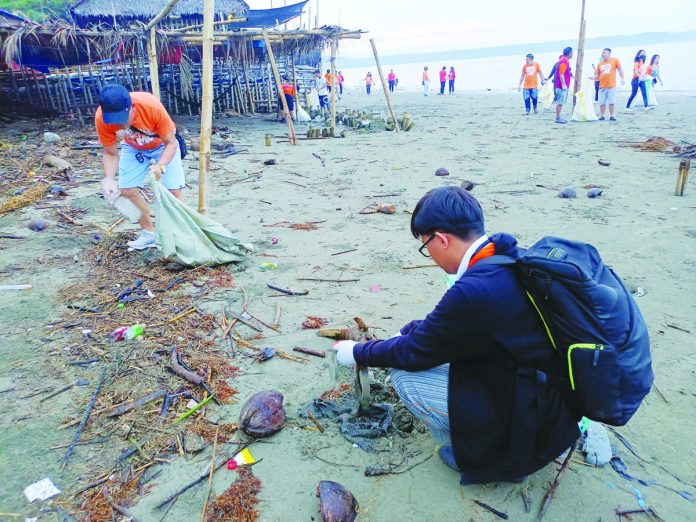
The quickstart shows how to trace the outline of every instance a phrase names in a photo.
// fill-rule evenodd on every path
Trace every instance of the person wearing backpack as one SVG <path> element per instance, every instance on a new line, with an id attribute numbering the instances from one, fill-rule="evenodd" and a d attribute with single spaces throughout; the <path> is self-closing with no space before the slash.
<path id="1" fill-rule="evenodd" d="M 554 68 L 554 102 L 556 105 L 556 116 L 555 123 L 562 124 L 566 124 L 568 121 L 560 117 L 563 106 L 567 101 L 570 82 L 572 76 L 570 63 L 569 61 L 573 56 L 573 49 L 567 46 L 560 57 L 558 62 Z"/>
<path id="2" fill-rule="evenodd" d="M 457 279 L 426 317 L 406 324 L 397 335 L 389 339 L 365 342 L 341 341 L 334 346 L 339 364 L 392 368 L 391 380 L 403 403 L 427 425 L 439 448 L 438 452 L 443 462 L 461 474 L 461 484 L 515 481 L 544 467 L 576 442 L 579 436 L 579 414 L 573 411 L 560 389 L 551 383 L 559 365 L 552 344 L 513 267 L 485 262 L 494 255 L 517 258 L 519 254 L 516 239 L 508 234 L 486 235 L 483 210 L 475 197 L 461 187 L 448 186 L 434 189 L 425 194 L 415 207 L 411 220 L 411 232 L 420 242 L 419 251 Z"/>
<path id="3" fill-rule="evenodd" d="M 121 84 L 108 84 L 102 89 L 99 99 L 99 106 L 95 114 L 95 125 L 100 143 L 103 147 L 103 164 L 105 175 L 102 185 L 102 191 L 106 201 L 113 202 L 121 195 L 131 201 L 140 212 L 139 224 L 142 230 L 136 239 L 127 243 L 129 247 L 137 250 L 156 247 L 154 228 L 148 207 L 140 192 L 140 188 L 144 186 L 146 174 L 150 171 L 161 177 L 162 184 L 180 200 L 185 186 L 185 176 L 181 159 L 184 151 L 177 134 L 175 124 L 160 101 L 148 92 L 130 92 Z"/>

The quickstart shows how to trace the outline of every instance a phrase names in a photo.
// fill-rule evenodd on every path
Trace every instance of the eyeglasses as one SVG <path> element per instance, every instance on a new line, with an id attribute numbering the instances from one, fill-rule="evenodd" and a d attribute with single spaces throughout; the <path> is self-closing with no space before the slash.
<path id="1" fill-rule="evenodd" d="M 418 250 L 420 254 L 427 258 L 430 258 L 431 256 L 427 250 L 426 248 L 429 242 L 433 240 L 436 236 L 435 234 L 432 234 L 430 238 L 425 242 L 424 242 Z"/>

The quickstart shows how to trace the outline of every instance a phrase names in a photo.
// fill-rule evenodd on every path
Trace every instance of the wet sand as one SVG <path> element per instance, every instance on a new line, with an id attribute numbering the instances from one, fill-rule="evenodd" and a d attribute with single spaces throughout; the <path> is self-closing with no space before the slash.
<path id="1" fill-rule="evenodd" d="M 287 128 L 266 116 L 217 118 L 213 125 L 228 126 L 234 144 L 249 146 L 249 153 L 213 159 L 209 215 L 230 227 L 243 242 L 252 241 L 258 250 L 235 276 L 235 287 L 217 300 L 199 303 L 204 310 L 219 311 L 223 301 L 241 307 L 240 284 L 248 291 L 254 315 L 271 321 L 277 303 L 282 304 L 281 331 L 258 344 L 290 351 L 296 345 L 328 350 L 331 342 L 300 326 L 306 315 L 320 315 L 335 325 L 349 324 L 353 316 L 363 317 L 380 335 L 389 336 L 409 320 L 424 317 L 445 290 L 444 273 L 436 268 L 403 269 L 430 262 L 418 254 L 419 243 L 409 235 L 409 211 L 429 188 L 470 180 L 487 216 L 487 232 L 512 232 L 524 246 L 547 234 L 593 243 L 632 289 L 644 289 L 637 301 L 651 330 L 655 382 L 664 398 L 654 390 L 629 425 L 619 429 L 643 460 L 631 454 L 612 433 L 611 438 L 630 474 L 696 496 L 696 487 L 680 484 L 673 475 L 692 483 L 696 467 L 692 339 L 696 326 L 696 283 L 692 275 L 696 252 L 696 190 L 691 182 L 684 197 L 673 196 L 678 160 L 672 155 L 621 147 L 620 143 L 641 141 L 653 135 L 693 143 L 696 117 L 695 96 L 674 94 L 661 96 L 659 108 L 649 113 L 618 114 L 619 121 L 554 125 L 550 110 L 524 118 L 521 94 L 482 93 L 430 96 L 400 91 L 393 97 L 397 113 L 410 112 L 416 124 L 411 133 L 348 133 L 345 139 L 302 141 L 295 148 L 274 138 L 271 148 L 264 146 L 264 134 L 282 135 Z M 365 466 L 400 462 L 400 455 L 370 454 L 349 444 L 328 421 L 325 434 L 299 427 L 298 408 L 331 387 L 327 361 L 313 358 L 307 366 L 276 358 L 263 364 L 238 363 L 245 370 L 231 382 L 240 391 L 238 404 L 209 408 L 207 415 L 215 421 L 235 422 L 244 399 L 259 390 L 274 388 L 284 392 L 289 420 L 287 428 L 251 450 L 262 461 L 252 469 L 262 482 L 261 521 L 318 519 L 316 485 L 325 478 L 348 486 L 360 503 L 360 521 L 439 520 L 453 516 L 492 521 L 494 516 L 472 503 L 477 498 L 509 514 L 512 520 L 533 520 L 558 466 L 552 464 L 529 477 L 527 485 L 534 507 L 527 515 L 517 483 L 458 487 L 458 476 L 434 457 L 404 474 L 373 478 L 363 476 Z M 52 229 L 37 235 L 24 228 L 29 218 L 51 212 L 30 207 L 0 218 L 1 233 L 26 235 L 25 241 L 0 240 L 0 283 L 32 283 L 35 289 L 19 294 L 4 293 L 0 308 L 0 388 L 4 414 L 0 420 L 0 465 L 4 479 L 0 487 L 0 512 L 31 513 L 20 492 L 29 484 L 48 475 L 65 491 L 85 481 L 69 470 L 61 477 L 57 463 L 62 453 L 47 448 L 70 440 L 73 430 L 56 430 L 74 400 L 83 405 L 92 389 L 75 389 L 43 405 L 36 398 L 18 399 L 41 382 L 53 382 L 41 364 L 46 324 L 61 313 L 60 289 L 85 277 L 81 257 L 95 228 Z M 608 466 L 599 470 L 573 461 L 548 511 L 546 520 L 611 520 L 615 508 L 638 509 L 635 490 L 665 520 L 693 520 L 696 507 L 673 491 L 626 480 Z M 210 449 L 193 458 L 175 458 L 155 481 L 153 490 L 130 509 L 139 520 L 159 520 L 163 513 L 153 506 L 199 473 L 210 460 Z M 116 217 L 97 196 L 98 184 L 87 184 L 71 192 L 67 203 L 89 209 L 85 222 L 108 224 Z M 184 521 L 198 518 L 206 489 L 200 485 L 182 496 L 165 520 Z M 388 114 L 380 91 L 369 97 L 357 91 L 343 97 L 340 106 Z M 412 465 L 433 453 L 434 445 L 427 434 L 417 433 L 407 440 Z M 93 445 L 77 447 L 73 460 L 81 465 L 107 458 L 109 450 Z M 305 297 L 273 297 L 266 283 L 310 292 Z M 374 201 L 395 204 L 395 215 L 358 213 Z M 235 475 L 223 468 L 214 476 L 213 493 L 224 492 Z M 322 222 L 312 231 L 263 226 L 282 222 Z M 187 201 L 195 204 L 197 163 L 191 158 Z M 585 198 L 587 183 L 607 187 L 600 199 Z M 557 199 L 557 188 L 576 187 L 578 199 Z M 304 281 L 300 278 L 359 279 L 348 283 Z M 264 261 L 277 263 L 279 269 L 263 272 L 257 267 Z M 178 126 L 198 130 L 194 119 L 181 119 Z M 437 167 L 447 167 L 450 177 L 435 177 Z M 277 165 L 262 165 L 269 157 L 279 160 Z M 100 172 L 95 158 L 94 177 Z"/>

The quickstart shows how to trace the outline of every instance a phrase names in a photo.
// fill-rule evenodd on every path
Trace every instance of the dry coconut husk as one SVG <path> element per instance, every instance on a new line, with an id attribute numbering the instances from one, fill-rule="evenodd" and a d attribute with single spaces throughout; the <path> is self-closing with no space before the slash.
<path id="1" fill-rule="evenodd" d="M 657 136 L 654 136 L 649 138 L 643 142 L 635 143 L 630 146 L 644 151 L 662 151 L 666 149 L 674 147 L 675 144 L 669 140 L 665 138 Z"/>
<path id="2" fill-rule="evenodd" d="M 0 204 L 0 215 L 15 210 L 25 207 L 44 198 L 49 189 L 48 185 L 41 183 L 42 184 L 37 184 L 29 188 L 19 195 L 10 197 L 1 203 Z"/>

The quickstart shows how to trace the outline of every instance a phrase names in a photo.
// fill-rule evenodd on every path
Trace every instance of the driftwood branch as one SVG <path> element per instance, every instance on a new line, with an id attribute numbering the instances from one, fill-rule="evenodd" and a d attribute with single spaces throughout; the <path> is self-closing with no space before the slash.
<path id="1" fill-rule="evenodd" d="M 149 31 L 149 30 L 155 26 L 170 13 L 173 8 L 178 2 L 180 0 L 169 0 L 165 6 L 156 17 L 151 20 L 145 27 L 145 32 Z"/>
<path id="2" fill-rule="evenodd" d="M 543 518 L 548 507 L 553 499 L 562 477 L 568 467 L 574 452 L 575 446 L 571 447 L 558 472 L 553 482 L 544 497 L 541 508 L 537 517 L 537 522 L 540 522 Z"/>
<path id="3" fill-rule="evenodd" d="M 204 382 L 204 377 L 194 372 L 190 371 L 186 369 L 179 363 L 178 359 L 178 355 L 175 348 L 171 350 L 170 365 L 171 371 L 180 377 L 196 385 L 202 385 Z"/>
<path id="4" fill-rule="evenodd" d="M 121 406 L 108 414 L 106 417 L 114 417 L 119 416 L 143 405 L 160 398 L 167 394 L 167 390 L 163 389 L 154 392 L 146 396 L 136 400 L 131 403 L 126 404 Z"/>

